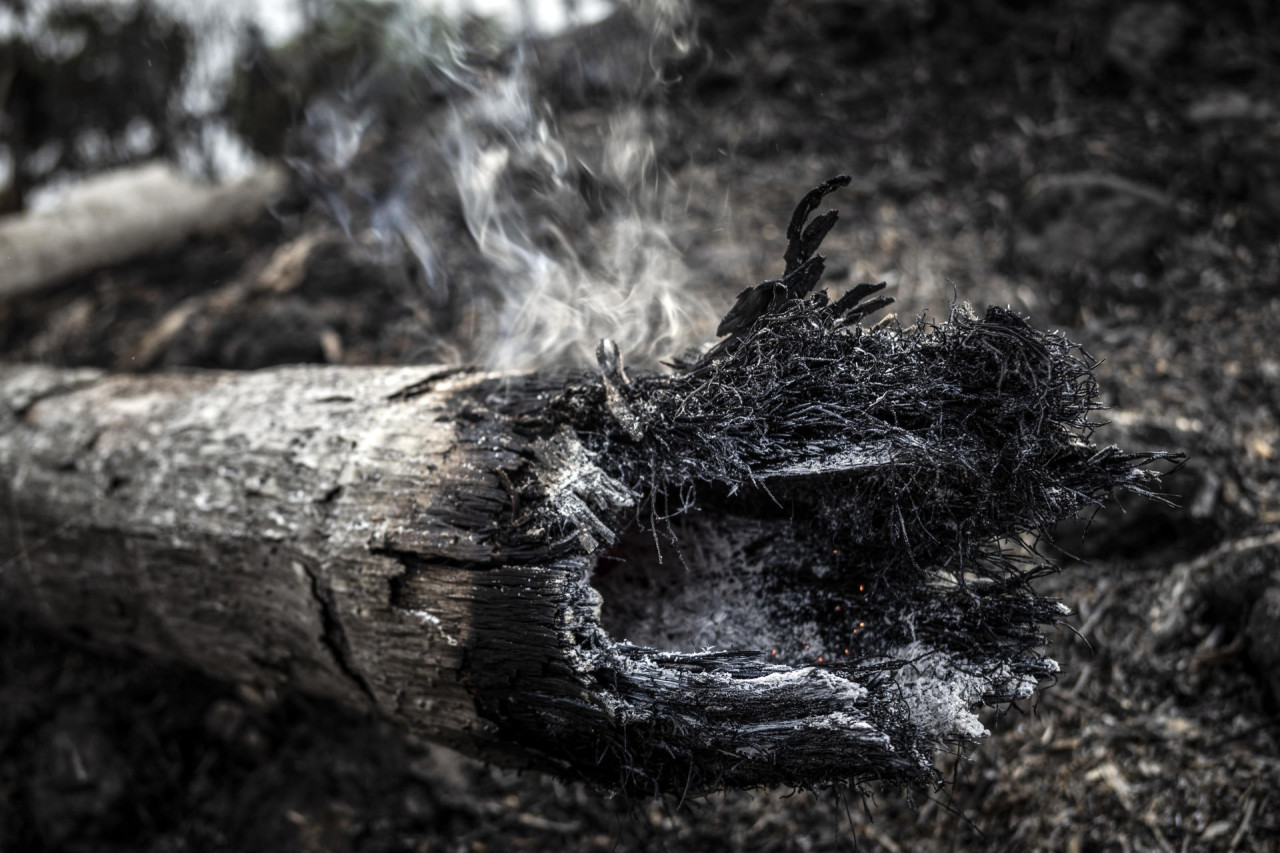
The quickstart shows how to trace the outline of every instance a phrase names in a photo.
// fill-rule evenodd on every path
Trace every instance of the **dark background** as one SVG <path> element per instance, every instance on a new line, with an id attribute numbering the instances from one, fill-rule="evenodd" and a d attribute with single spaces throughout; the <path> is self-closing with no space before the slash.
<path id="1" fill-rule="evenodd" d="M 1280 95 L 1280 10 L 1266 2 L 1020 2 L 700 0 L 674 29 L 657 30 L 626 11 L 591 27 L 538 38 L 522 52 L 537 105 L 569 150 L 589 158 L 601 129 L 622 114 L 640 118 L 657 195 L 585 170 L 569 208 L 596 224 L 638 212 L 661 221 L 695 288 L 721 313 L 739 289 L 777 273 L 786 218 L 803 190 L 834 173 L 852 173 L 854 185 L 831 200 L 843 217 L 825 245 L 831 286 L 889 279 L 900 317 L 944 315 L 951 298 L 1011 306 L 1040 326 L 1062 328 L 1104 362 L 1098 372 L 1111 424 L 1096 437 L 1132 449 L 1183 450 L 1191 460 L 1166 482 L 1179 508 L 1136 502 L 1057 532 L 1065 571 L 1044 586 L 1076 611 L 1052 641 L 1063 678 L 1028 704 L 991 718 L 992 737 L 966 757 L 940 756 L 946 789 L 868 804 L 836 792 L 732 792 L 686 803 L 606 799 L 578 786 L 488 768 L 411 741 L 385 725 L 300 696 L 266 696 L 52 635 L 19 613 L 0 624 L 0 850 L 816 850 L 852 848 L 899 850 L 1265 850 L 1280 847 L 1277 691 L 1280 687 L 1280 428 Z M 281 47 L 242 32 L 234 79 L 216 110 L 186 111 L 179 92 L 197 38 L 155 8 L 112 18 L 87 13 L 56 23 L 86 33 L 82 50 L 54 61 L 20 37 L 0 48 L 3 145 L 15 169 L 3 205 L 15 212 L 51 182 L 158 155 L 217 172 L 204 127 L 218 122 L 264 158 L 286 157 L 294 175 L 289 195 L 254 223 L 0 304 L 0 358 L 136 370 L 189 366 L 245 369 L 295 361 L 387 363 L 485 357 L 468 324 L 503 297 L 485 290 L 495 268 L 471 243 L 437 135 L 462 90 L 448 63 L 388 60 L 383 9 L 353 5 L 313 9 L 308 36 Z M 397 191 L 421 214 L 446 285 L 428 287 L 412 251 L 361 236 Z M 322 102 L 373 115 L 354 166 L 329 172 L 310 108 Z M 499 26 L 474 20 L 451 25 L 476 70 L 509 68 L 515 50 Z M 533 166 L 509 190 L 533 223 L 570 215 Z M 305 260 L 285 290 L 248 286 L 288 246 Z M 152 334 L 180 306 L 200 308 L 166 337 Z M 87 129 L 98 129 L 106 145 L 74 145 Z"/>

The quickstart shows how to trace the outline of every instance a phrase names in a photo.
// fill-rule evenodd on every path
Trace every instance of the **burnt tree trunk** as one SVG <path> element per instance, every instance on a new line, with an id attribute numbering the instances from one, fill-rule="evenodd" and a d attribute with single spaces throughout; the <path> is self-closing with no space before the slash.
<path id="1" fill-rule="evenodd" d="M 511 467 L 518 451 L 509 438 L 459 421 L 459 411 L 482 376 L 434 368 L 378 369 L 300 368 L 243 374 L 196 373 L 155 376 L 106 376 L 90 371 L 11 366 L 0 377 L 0 486 L 4 499 L 3 583 L 8 593 L 60 626 L 190 664 L 222 678 L 298 688 L 396 716 L 429 737 L 484 754 L 501 746 L 477 710 L 465 675 L 466 657 L 475 654 L 477 597 L 502 574 L 477 573 L 495 558 L 472 533 L 449 522 L 455 509 L 497 513 L 506 500 L 498 471 Z M 497 625 L 498 635 L 521 634 L 520 643 L 554 642 L 553 621 L 570 596 L 563 577 L 531 569 L 528 617 L 543 624 L 522 632 Z"/>
<path id="2" fill-rule="evenodd" d="M 836 219 L 833 211 L 804 222 L 841 177 L 807 194 L 791 222 L 784 277 L 745 290 L 721 325 L 722 342 L 669 374 L 627 375 L 616 347 L 601 343 L 598 372 L 574 377 L 432 368 L 291 368 L 254 372 L 120 376 L 31 366 L 0 369 L 0 584 L 8 597 L 62 628 L 195 666 L 218 677 L 309 691 L 388 716 L 424 736 L 486 759 L 558 773 L 618 791 L 693 793 L 726 786 L 930 783 L 936 748 L 984 736 L 978 709 L 1029 696 L 1058 670 L 1043 654 L 1044 628 L 1067 611 L 1034 591 L 1032 580 L 1052 568 L 1029 543 L 1060 519 L 1100 503 L 1115 488 L 1151 495 L 1157 478 L 1143 467 L 1164 454 L 1128 455 L 1092 444 L 1093 366 L 1062 334 L 1038 332 L 1009 311 L 956 309 L 945 323 L 861 328 L 858 319 L 887 302 L 864 284 L 834 302 L 812 291 L 823 271 L 817 245 Z"/>
<path id="3" fill-rule="evenodd" d="M 811 771 L 817 741 L 888 754 L 882 734 L 856 725 L 842 732 L 831 717 L 858 692 L 851 682 L 805 666 L 797 670 L 698 653 L 661 660 L 614 660 L 609 674 L 595 646 L 609 643 L 599 625 L 601 597 L 588 583 L 609 529 L 583 530 L 564 541 L 544 531 L 506 547 L 492 538 L 521 508 L 512 482 L 530 464 L 544 473 L 546 501 L 570 518 L 585 519 L 630 496 L 591 464 L 583 447 L 565 433 L 534 442 L 513 433 L 506 409 L 536 405 L 549 394 L 529 377 L 502 377 L 448 368 L 289 368 L 258 372 L 123 376 L 31 366 L 0 372 L 0 499 L 5 509 L 0 547 L 5 595 L 53 624 L 87 637 L 188 664 L 220 678 L 323 695 L 394 718 L 416 733 L 481 758 L 581 777 L 606 787 L 683 790 L 731 751 L 740 724 L 776 729 L 777 750 L 738 756 L 714 774 L 718 784 L 823 781 Z M 669 707 L 662 724 L 689 724 L 693 748 L 628 768 L 624 757 L 652 748 L 653 706 Z M 618 610 L 635 614 L 649 605 L 620 600 Z M 649 593 L 614 585 L 620 599 Z"/>

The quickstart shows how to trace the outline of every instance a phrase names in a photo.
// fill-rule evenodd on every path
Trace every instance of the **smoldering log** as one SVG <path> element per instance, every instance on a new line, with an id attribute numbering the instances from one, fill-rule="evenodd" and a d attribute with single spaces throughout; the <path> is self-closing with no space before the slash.
<path id="1" fill-rule="evenodd" d="M 1061 604 L 1037 595 L 1031 581 L 1052 568 L 1029 543 L 1053 521 L 1098 504 L 1117 488 L 1153 495 L 1152 455 L 1095 447 L 1089 415 L 1097 406 L 1090 361 L 1070 342 L 997 308 L 980 317 L 958 307 L 943 324 L 859 326 L 877 286 L 864 286 L 833 302 L 813 291 L 823 272 L 817 245 L 836 220 L 833 212 L 804 223 L 839 179 L 811 192 L 792 221 L 783 277 L 746 290 L 721 328 L 729 337 L 666 374 L 629 374 L 615 346 L 601 344 L 599 371 L 580 375 L 490 374 L 464 369 L 298 367 L 257 372 L 120 376 L 28 366 L 0 373 L 0 498 L 4 503 L 0 582 L 11 600 L 78 634 L 186 663 L 223 678 L 316 693 L 388 716 L 421 735 L 488 760 L 584 780 L 611 791 L 692 794 L 726 787 L 933 784 L 936 749 L 982 737 L 979 708 L 1027 697 L 1057 671 L 1042 653 L 1044 626 L 1063 617 Z"/>

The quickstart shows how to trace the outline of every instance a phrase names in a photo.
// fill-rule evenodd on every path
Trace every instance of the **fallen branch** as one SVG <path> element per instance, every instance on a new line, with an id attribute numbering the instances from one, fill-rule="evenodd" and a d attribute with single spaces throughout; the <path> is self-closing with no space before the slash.
<path id="1" fill-rule="evenodd" d="M 784 277 L 746 290 L 721 328 L 729 336 L 705 355 L 665 375 L 628 375 L 614 346 L 601 344 L 599 373 L 573 378 L 429 368 L 293 368 L 258 372 L 122 376 L 25 366 L 0 373 L 0 497 L 6 509 L 0 555 L 7 594 L 62 626 L 228 678 L 325 694 L 398 720 L 416 732 L 486 759 L 558 773 L 617 791 L 695 793 L 727 786 L 932 783 L 935 749 L 984 735 L 977 709 L 1027 696 L 1058 668 L 1041 654 L 1042 628 L 1066 611 L 1030 586 L 1050 565 L 1011 543 L 1122 488 L 1149 494 L 1155 477 L 1141 467 L 1156 457 L 1093 447 L 1087 417 L 1096 404 L 1090 365 L 1064 337 L 1038 332 L 1007 311 L 956 312 L 942 325 L 860 327 L 871 285 L 833 303 L 813 291 L 823 270 L 816 248 L 836 217 L 807 218 L 836 180 L 808 195 L 792 223 Z"/>
<path id="2" fill-rule="evenodd" d="M 16 215 L 0 220 L 0 299 L 9 298 L 59 283 L 69 277 L 126 260 L 140 254 L 167 248 L 198 232 L 214 232 L 259 213 L 284 187 L 284 174 L 277 168 L 268 169 L 226 186 L 196 184 L 162 163 L 151 163 L 92 179 L 69 193 L 60 204 L 45 211 Z"/>

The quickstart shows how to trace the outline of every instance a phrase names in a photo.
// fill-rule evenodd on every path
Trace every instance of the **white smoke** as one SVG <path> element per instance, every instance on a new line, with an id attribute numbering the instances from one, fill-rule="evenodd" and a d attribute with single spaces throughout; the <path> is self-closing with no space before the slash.
<path id="1" fill-rule="evenodd" d="M 653 366 L 710 335 L 714 314 L 694 286 L 693 278 L 671 236 L 675 190 L 657 166 L 654 117 L 634 104 L 620 104 L 610 111 L 591 152 L 570 150 L 549 117 L 536 111 L 528 76 L 519 65 L 517 70 L 486 85 L 453 113 L 444 146 L 470 235 L 493 269 L 491 308 L 479 316 L 485 351 L 477 354 L 489 367 L 507 369 L 590 364 L 600 338 L 613 338 L 631 363 Z M 594 208 L 586 196 L 594 192 L 608 196 Z"/>
<path id="2" fill-rule="evenodd" d="M 330 0 L 359 22 L 380 21 L 382 34 L 340 85 L 311 97 L 295 135 L 306 142 L 288 160 L 332 214 L 339 227 L 376 262 L 414 270 L 405 276 L 405 299 L 423 322 L 423 337 L 438 340 L 427 356 L 477 362 L 496 369 L 591 365 L 600 338 L 614 339 L 630 365 L 653 366 L 709 339 L 717 317 L 685 262 L 677 228 L 684 217 L 682 194 L 660 164 L 666 126 L 660 93 L 664 62 L 693 48 L 686 0 L 535 0 L 506 7 L 497 29 L 516 46 L 524 38 L 543 39 L 502 59 L 477 62 L 462 43 L 463 20 L 447 13 L 495 11 L 477 0 L 372 0 L 366 3 Z M 255 158 L 217 115 L 235 69 L 241 37 L 252 22 L 271 49 L 297 43 L 310 15 L 325 7 L 300 0 L 263 5 L 246 0 L 156 0 L 198 36 L 180 110 L 203 119 L 191 144 L 180 147 L 179 160 L 188 168 L 229 180 L 253 168 Z M 536 89 L 540 78 L 547 86 L 570 85 L 534 63 L 546 41 L 577 44 L 571 34 L 550 35 L 557 26 L 605 26 L 604 35 L 579 42 L 594 55 L 567 65 L 589 91 L 591 106 L 557 117 Z M 422 104 L 448 90 L 453 101 L 442 123 L 438 104 L 415 116 L 382 111 L 385 91 L 410 92 L 428 78 L 445 82 L 422 94 Z M 37 30 L 50 9 L 88 0 L 32 0 L 23 15 L 0 14 L 0 29 Z M 455 196 L 472 245 L 457 246 L 457 220 L 445 191 Z M 603 18 L 612 8 L 630 22 L 610 30 Z M 125 11 L 139 0 L 105 0 Z"/>

